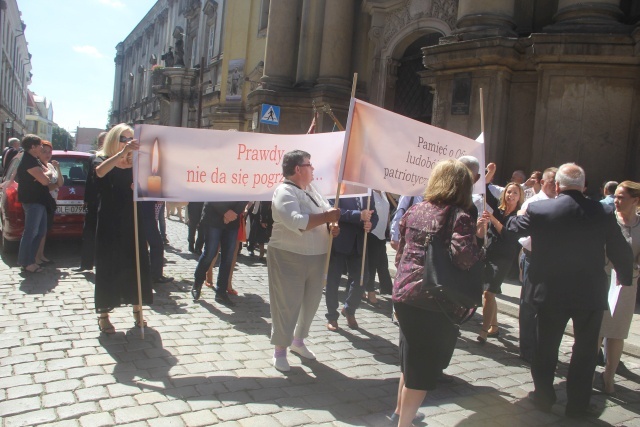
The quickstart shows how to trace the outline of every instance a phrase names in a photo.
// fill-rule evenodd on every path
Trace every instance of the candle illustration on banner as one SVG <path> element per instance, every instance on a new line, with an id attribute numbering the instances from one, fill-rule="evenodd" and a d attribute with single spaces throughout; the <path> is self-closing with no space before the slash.
<path id="1" fill-rule="evenodd" d="M 162 197 L 162 180 L 160 176 L 158 176 L 159 160 L 158 139 L 156 138 L 153 146 L 151 160 L 151 176 L 148 177 L 148 197 Z"/>

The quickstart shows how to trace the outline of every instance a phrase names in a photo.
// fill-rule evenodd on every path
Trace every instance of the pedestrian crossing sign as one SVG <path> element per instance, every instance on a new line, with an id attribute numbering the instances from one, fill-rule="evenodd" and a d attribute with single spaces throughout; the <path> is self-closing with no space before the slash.
<path id="1" fill-rule="evenodd" d="M 262 123 L 274 125 L 279 125 L 280 107 L 278 106 L 266 104 L 262 104 L 262 107 L 260 117 L 260 122 Z"/>

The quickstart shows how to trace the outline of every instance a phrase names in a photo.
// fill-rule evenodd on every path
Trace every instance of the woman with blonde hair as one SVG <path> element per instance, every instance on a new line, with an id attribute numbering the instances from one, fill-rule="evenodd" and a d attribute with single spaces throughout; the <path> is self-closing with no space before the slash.
<path id="1" fill-rule="evenodd" d="M 59 189 L 64 183 L 64 179 L 61 171 L 60 170 L 59 162 L 55 160 L 51 160 L 53 147 L 50 141 L 42 140 L 42 148 L 38 158 L 41 162 L 43 171 L 49 180 L 49 185 L 48 185 L 50 196 L 55 200 L 57 200 Z M 46 239 L 46 233 L 42 238 L 36 256 L 36 263 L 40 265 L 48 265 L 54 262 L 45 257 L 44 250 Z M 55 211 L 47 209 L 47 232 L 50 231 L 53 226 Z"/>
<path id="2" fill-rule="evenodd" d="M 141 308 L 138 301 L 133 205 L 132 151 L 139 149 L 138 143 L 133 137 L 133 130 L 127 125 L 123 123 L 113 127 L 106 136 L 104 146 L 98 157 L 107 158 L 96 167 L 96 185 L 99 195 L 98 222 L 96 234 L 96 248 L 95 309 L 99 315 L 98 322 L 100 331 L 110 335 L 116 332 L 107 315 L 116 307 L 126 304 L 133 305 L 134 326 L 141 326 Z M 140 263 L 140 273 L 142 289 L 142 304 L 152 304 L 152 292 L 149 269 L 149 260 L 142 223 L 139 217 L 138 223 Z"/>
<path id="3" fill-rule="evenodd" d="M 403 427 L 411 425 L 414 420 L 423 420 L 424 414 L 416 414 L 428 391 L 436 388 L 438 378 L 449 363 L 456 343 L 459 328 L 453 321 L 454 313 L 466 310 L 440 295 L 435 296 L 424 290 L 422 286 L 424 271 L 435 267 L 425 263 L 428 234 L 437 234 L 449 249 L 453 263 L 458 268 L 467 270 L 482 258 L 482 246 L 479 240 L 483 236 L 488 219 L 486 214 L 476 222 L 467 211 L 472 205 L 472 195 L 473 179 L 470 171 L 461 161 L 447 160 L 438 163 L 431 174 L 423 201 L 410 207 L 400 222 L 400 237 L 396 260 L 397 272 L 393 287 L 393 302 L 400 329 L 400 358 L 401 368 L 396 411 L 389 417 L 393 423 Z"/>
<path id="4" fill-rule="evenodd" d="M 513 266 L 518 255 L 520 247 L 517 239 L 512 234 L 502 233 L 503 227 L 509 218 L 516 216 L 525 199 L 524 191 L 518 183 L 510 182 L 501 194 L 498 205 L 496 198 L 489 197 L 489 192 L 487 191 L 487 203 L 494 212 L 489 214 L 490 224 L 487 236 L 488 242 L 484 273 L 485 291 L 483 295 L 483 326 L 476 340 L 483 345 L 488 338 L 499 337 L 499 330 L 497 322 L 497 304 L 495 298 L 496 294 L 501 294 L 501 285 Z"/>
<path id="5" fill-rule="evenodd" d="M 629 181 L 624 181 L 617 186 L 614 195 L 614 201 L 616 218 L 622 232 L 632 249 L 635 262 L 633 274 L 634 284 L 630 286 L 621 286 L 613 316 L 609 309 L 604 312 L 600 333 L 601 340 L 606 337 L 606 358 L 605 371 L 601 374 L 602 388 L 605 394 L 611 394 L 615 393 L 614 384 L 614 378 L 621 356 L 624 345 L 624 341 L 628 336 L 635 308 L 638 284 L 640 280 L 640 213 L 638 209 L 640 202 L 640 183 Z M 612 266 L 609 262 L 606 269 L 610 272 Z"/>

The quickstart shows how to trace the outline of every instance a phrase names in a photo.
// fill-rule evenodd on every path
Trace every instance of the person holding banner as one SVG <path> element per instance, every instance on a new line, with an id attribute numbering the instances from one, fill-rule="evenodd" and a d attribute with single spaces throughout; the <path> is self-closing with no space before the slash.
<path id="1" fill-rule="evenodd" d="M 375 203 L 371 204 L 367 198 L 361 197 L 340 198 L 339 208 L 341 213 L 339 222 L 341 233 L 333 243 L 328 272 L 325 296 L 327 311 L 325 315 L 327 322 L 327 329 L 334 332 L 339 329 L 337 321 L 341 313 L 346 319 L 350 329 L 359 329 L 355 314 L 363 295 L 361 274 L 364 274 L 364 282 L 368 277 L 368 268 L 367 263 L 362 271 L 365 233 L 369 233 L 378 223 L 378 218 L 375 208 Z M 338 289 L 345 264 L 347 268 L 348 281 L 347 286 L 347 295 L 342 310 L 338 311 L 339 306 Z M 366 209 L 368 205 L 371 209 Z"/>
<path id="2" fill-rule="evenodd" d="M 149 267 L 149 259 L 142 220 L 138 218 L 140 273 L 142 301 L 139 301 L 137 289 L 137 276 L 133 195 L 132 152 L 139 148 L 137 140 L 133 139 L 133 130 L 127 125 L 122 123 L 113 127 L 106 136 L 103 148 L 97 155 L 106 159 L 95 168 L 96 178 L 95 182 L 100 201 L 96 234 L 95 279 L 95 308 L 99 316 L 98 322 L 100 331 L 109 334 L 115 334 L 115 329 L 109 320 L 108 313 L 123 304 L 132 304 L 135 327 L 146 326 L 146 321 L 141 325 L 141 310 L 140 303 L 151 304 L 153 299 Z"/>
<path id="3" fill-rule="evenodd" d="M 340 210 L 332 207 L 311 183 L 314 179 L 310 153 L 299 150 L 294 150 L 284 154 L 282 161 L 282 173 L 285 179 L 275 190 L 272 200 L 273 227 L 267 255 L 267 266 L 269 285 L 270 308 L 272 321 L 271 343 L 275 346 L 273 361 L 274 366 L 277 370 L 285 372 L 291 370 L 287 358 L 287 346 L 293 352 L 307 359 L 315 359 L 315 354 L 306 347 L 304 340 L 308 335 L 311 323 L 316 313 L 322 296 L 324 268 L 330 236 L 338 236 L 339 227 L 327 225 L 339 220 Z"/>
<path id="4" fill-rule="evenodd" d="M 605 369 L 601 376 L 602 388 L 607 395 L 615 393 L 614 384 L 614 378 L 622 353 L 624 341 L 628 336 L 634 312 L 638 285 L 640 278 L 640 213 L 638 209 L 640 201 L 640 183 L 629 181 L 624 181 L 617 186 L 614 195 L 614 201 L 617 221 L 623 235 L 631 247 L 634 259 L 633 281 L 632 286 L 622 287 L 619 291 L 615 310 L 605 310 L 600 331 L 600 342 L 606 337 L 606 360 Z M 610 275 L 612 266 L 609 262 L 606 267 Z"/>
<path id="5" fill-rule="evenodd" d="M 518 211 L 524 202 L 524 192 L 521 186 L 514 182 L 510 182 L 503 191 L 498 202 L 488 190 L 487 195 L 487 203 L 494 213 L 489 213 L 490 225 L 487 237 L 489 241 L 484 271 L 483 315 L 483 324 L 477 340 L 480 344 L 484 344 L 488 338 L 494 338 L 499 336 L 499 330 L 497 322 L 497 304 L 495 298 L 496 294 L 501 294 L 501 284 L 509 273 L 519 253 L 519 242 L 512 234 L 502 233 L 504 225 L 509 218 L 516 216 Z"/>
<path id="6" fill-rule="evenodd" d="M 436 389 L 439 378 L 452 357 L 459 329 L 453 322 L 452 317 L 459 307 L 447 299 L 424 293 L 422 289 L 424 270 L 436 267 L 425 263 L 428 231 L 438 233 L 450 251 L 453 265 L 466 271 L 483 258 L 482 242 L 488 219 L 486 215 L 475 221 L 468 212 L 472 205 L 473 176 L 466 165 L 456 160 L 446 160 L 438 163 L 431 174 L 423 201 L 409 208 L 400 222 L 400 239 L 396 259 L 397 272 L 393 287 L 393 302 L 400 328 L 400 339 L 399 346 L 401 365 L 401 372 L 398 391 L 397 406 L 390 420 L 402 427 L 410 426 L 413 420 L 422 421 L 424 414 L 416 414 L 428 391 Z"/>

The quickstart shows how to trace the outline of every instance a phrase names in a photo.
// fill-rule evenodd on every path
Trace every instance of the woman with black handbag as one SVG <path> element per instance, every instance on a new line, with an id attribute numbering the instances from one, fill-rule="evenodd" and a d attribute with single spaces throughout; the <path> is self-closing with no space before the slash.
<path id="1" fill-rule="evenodd" d="M 457 338 L 458 326 L 467 309 L 433 288 L 425 285 L 424 272 L 437 267 L 433 265 L 425 265 L 428 248 L 432 236 L 437 235 L 450 255 L 449 268 L 468 270 L 483 257 L 481 240 L 488 220 L 486 215 L 479 219 L 477 225 L 467 211 L 471 207 L 473 179 L 469 170 L 464 164 L 456 160 L 447 160 L 437 164 L 430 177 L 423 201 L 409 208 L 400 223 L 400 240 L 396 260 L 397 272 L 393 289 L 393 301 L 400 327 L 400 345 L 401 373 L 398 394 L 397 407 L 390 420 L 400 426 L 409 426 L 414 419 L 425 418 L 421 415 L 415 416 L 427 392 L 436 388 L 437 379 L 451 359 Z M 480 287 L 474 299 L 479 301 L 481 292 Z"/>

